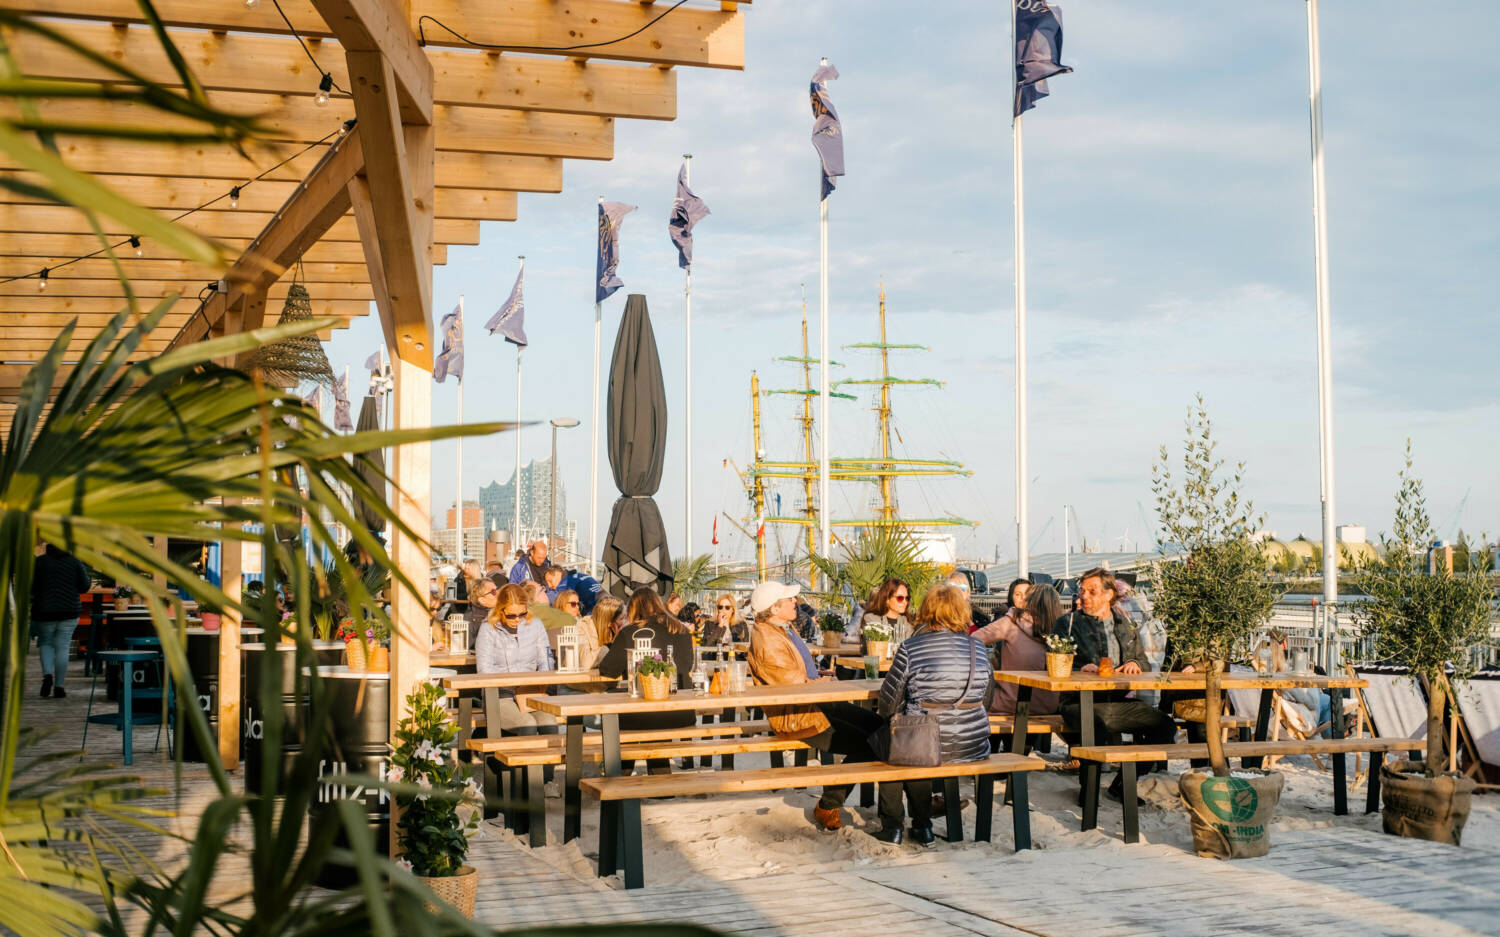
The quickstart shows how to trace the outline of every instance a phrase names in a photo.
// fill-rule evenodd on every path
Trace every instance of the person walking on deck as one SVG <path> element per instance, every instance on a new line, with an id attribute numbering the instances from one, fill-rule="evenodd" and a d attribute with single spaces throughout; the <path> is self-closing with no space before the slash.
<path id="1" fill-rule="evenodd" d="M 81 594 L 89 589 L 91 584 L 87 567 L 75 557 L 48 542 L 43 553 L 35 558 L 31 594 L 31 625 L 38 635 L 43 676 L 40 697 L 64 698 L 66 694 L 64 686 L 72 639 L 82 612 Z"/>

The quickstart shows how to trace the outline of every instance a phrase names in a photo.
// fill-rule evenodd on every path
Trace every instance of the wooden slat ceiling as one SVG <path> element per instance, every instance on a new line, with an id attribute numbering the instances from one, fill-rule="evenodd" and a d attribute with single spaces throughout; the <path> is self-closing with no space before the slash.
<path id="1" fill-rule="evenodd" d="M 608 160 L 614 153 L 615 118 L 670 120 L 676 116 L 677 66 L 740 69 L 744 67 L 744 22 L 737 3 L 692 0 L 645 28 L 669 6 L 643 0 L 411 0 L 409 26 L 425 35 L 419 52 L 431 63 L 431 124 L 434 134 L 434 263 L 445 263 L 449 246 L 478 244 L 480 220 L 516 220 L 519 194 L 560 192 L 564 159 Z M 238 0 L 157 0 L 154 7 L 214 106 L 260 118 L 268 141 L 245 156 L 224 145 L 116 141 L 88 135 L 58 135 L 59 152 L 70 166 L 96 175 L 124 195 L 171 218 L 214 201 L 180 222 L 238 254 L 269 249 L 262 237 L 275 217 L 293 211 L 304 183 L 334 149 L 360 152 L 353 100 L 335 90 L 325 106 L 315 103 L 321 67 L 342 89 L 351 87 L 345 52 L 310 0 L 282 0 L 281 8 L 308 46 L 305 52 L 269 0 L 248 8 Z M 105 257 L 67 262 L 100 247 L 81 212 L 0 189 L 0 278 L 24 277 L 0 284 L 0 430 L 8 425 L 13 396 L 27 367 L 69 320 L 79 322 L 71 348 L 77 350 L 125 301 L 113 267 Z M 48 26 L 154 80 L 174 84 L 178 79 L 134 0 L 0 0 L 13 10 L 46 19 Z M 304 249 L 298 275 L 313 295 L 314 311 L 346 319 L 366 314 L 375 295 L 353 213 L 346 197 L 339 217 L 313 245 L 279 243 L 278 257 Z M 184 340 L 200 337 L 199 294 L 216 275 L 211 269 L 180 261 L 149 241 L 118 251 L 134 292 L 149 306 L 173 292 L 182 294 L 142 354 L 160 351 L 182 327 Z M 119 77 L 27 31 L 7 31 L 4 37 L 25 75 L 56 80 L 114 81 Z M 192 124 L 133 104 L 58 97 L 36 102 L 47 120 L 84 124 L 149 125 L 159 130 L 188 130 Z M 286 270 L 267 292 L 267 319 L 273 322 L 292 276 Z M 1 155 L 0 171 L 27 182 L 38 180 Z M 455 37 L 455 32 L 481 43 L 512 43 L 505 49 L 479 49 Z M 112 241 L 132 235 L 103 218 Z M 0 101 L 0 118 L 18 116 L 14 104 Z M 36 273 L 50 267 L 47 288 L 38 291 Z M 237 206 L 229 205 L 228 189 L 240 185 Z M 596 41 L 607 46 L 562 51 Z"/>

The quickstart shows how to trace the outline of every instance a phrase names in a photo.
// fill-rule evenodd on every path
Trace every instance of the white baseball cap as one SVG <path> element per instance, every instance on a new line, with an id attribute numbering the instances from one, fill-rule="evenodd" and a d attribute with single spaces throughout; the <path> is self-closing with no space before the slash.
<path id="1" fill-rule="evenodd" d="M 750 607 L 753 614 L 757 614 L 771 607 L 781 600 L 797 596 L 801 590 L 799 585 L 767 581 L 759 584 L 754 588 L 750 598 Z"/>

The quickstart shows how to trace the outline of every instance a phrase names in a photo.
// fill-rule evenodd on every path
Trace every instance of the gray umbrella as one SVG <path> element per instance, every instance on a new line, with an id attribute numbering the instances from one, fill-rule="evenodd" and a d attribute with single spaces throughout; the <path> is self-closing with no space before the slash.
<path id="1" fill-rule="evenodd" d="M 386 490 L 383 450 L 375 449 L 364 453 L 357 464 L 358 472 L 362 479 L 378 493 Z M 371 394 L 363 399 L 356 426 L 356 432 L 379 431 L 380 400 Z M 353 512 L 369 529 L 379 535 L 385 529 L 385 522 L 376 508 L 366 503 L 364 499 L 356 495 L 354 499 Z"/>
<path id="2" fill-rule="evenodd" d="M 608 455 L 615 481 L 622 495 L 613 508 L 603 555 L 606 590 L 622 599 L 643 586 L 652 586 L 665 596 L 673 584 L 672 566 L 665 530 L 657 507 L 651 497 L 659 488 L 665 457 L 667 410 L 660 361 L 644 295 L 629 295 L 617 335 L 609 373 L 607 420 Z"/>

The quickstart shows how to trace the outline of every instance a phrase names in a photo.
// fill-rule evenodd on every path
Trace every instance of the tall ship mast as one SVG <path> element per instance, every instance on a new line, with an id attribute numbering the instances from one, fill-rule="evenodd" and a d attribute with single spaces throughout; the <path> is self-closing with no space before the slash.
<path id="1" fill-rule="evenodd" d="M 885 292 L 882 283 L 879 294 L 879 341 L 848 344 L 843 348 L 879 351 L 881 366 L 879 377 L 853 377 L 831 383 L 829 396 L 850 401 L 858 398 L 839 389 L 846 387 L 878 387 L 874 409 L 878 420 L 879 456 L 830 459 L 830 480 L 837 482 L 864 482 L 876 484 L 879 500 L 871 518 L 830 518 L 830 527 L 864 529 L 899 525 L 910 529 L 975 526 L 975 522 L 958 517 L 910 518 L 901 516 L 896 481 L 897 477 L 971 476 L 959 461 L 898 458 L 894 455 L 891 389 L 904 386 L 942 386 L 942 382 L 931 378 L 902 378 L 891 375 L 890 356 L 892 352 L 931 350 L 927 346 L 888 342 Z M 793 394 L 803 396 L 801 423 L 803 448 L 801 461 L 767 460 L 762 449 L 758 379 L 752 379 L 754 457 L 745 476 L 757 513 L 757 571 L 763 578 L 766 567 L 764 525 L 802 525 L 809 559 L 816 551 L 818 464 L 813 446 L 814 420 L 812 402 L 819 392 L 812 384 L 812 364 L 817 360 L 809 357 L 805 304 L 804 300 L 801 356 L 780 356 L 777 361 L 802 365 L 803 387 L 766 390 L 764 394 Z M 804 495 L 803 510 L 796 515 L 765 516 L 766 485 L 780 479 L 801 480 Z M 810 588 L 816 588 L 816 569 L 809 560 L 808 573 Z"/>

